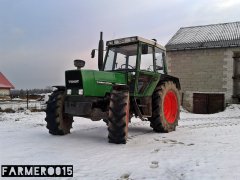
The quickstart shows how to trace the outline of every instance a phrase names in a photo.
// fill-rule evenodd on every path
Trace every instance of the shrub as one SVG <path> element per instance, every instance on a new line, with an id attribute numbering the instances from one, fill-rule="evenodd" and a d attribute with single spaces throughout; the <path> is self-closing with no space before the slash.
<path id="1" fill-rule="evenodd" d="M 7 108 L 3 110 L 0 110 L 1 112 L 12 113 L 16 113 L 14 112 L 16 111 L 11 108 Z"/>
<path id="2" fill-rule="evenodd" d="M 43 112 L 45 110 L 41 109 L 33 108 L 29 110 L 32 112 Z"/>

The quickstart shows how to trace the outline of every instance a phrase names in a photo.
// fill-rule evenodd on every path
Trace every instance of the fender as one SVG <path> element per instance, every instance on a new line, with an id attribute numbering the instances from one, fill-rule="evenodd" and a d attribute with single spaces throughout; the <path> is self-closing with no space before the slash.
<path id="1" fill-rule="evenodd" d="M 162 84 L 164 82 L 169 81 L 173 81 L 175 83 L 178 90 L 182 90 L 181 89 L 179 78 L 165 74 L 161 74 L 160 79 L 158 83 L 158 85 Z"/>

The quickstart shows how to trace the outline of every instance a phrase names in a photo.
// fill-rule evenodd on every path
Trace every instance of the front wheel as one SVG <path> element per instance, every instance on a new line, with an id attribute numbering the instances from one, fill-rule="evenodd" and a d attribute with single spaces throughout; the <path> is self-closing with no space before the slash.
<path id="1" fill-rule="evenodd" d="M 125 144 L 127 140 L 128 129 L 129 115 L 129 94 L 128 89 L 122 89 L 122 87 L 119 91 L 119 89 L 114 89 L 111 94 L 109 109 L 108 125 L 108 129 L 109 133 L 108 138 L 110 143 L 123 144 Z"/>
<path id="2" fill-rule="evenodd" d="M 180 94 L 178 89 L 177 89 L 175 84 L 171 81 L 167 81 L 162 84 L 156 88 L 152 97 L 152 116 L 153 117 L 149 118 L 151 124 L 150 125 L 153 129 L 154 131 L 159 132 L 170 132 L 175 130 L 177 125 L 178 125 L 178 121 L 180 112 Z"/>
<path id="3" fill-rule="evenodd" d="M 64 135 L 70 133 L 70 129 L 72 128 L 73 116 L 72 116 L 68 114 L 64 113 L 64 102 L 65 96 L 64 92 L 60 91 L 54 91 L 49 98 L 48 103 L 47 101 L 46 116 L 45 120 L 47 123 L 47 129 L 49 129 L 49 133 L 55 135 Z"/>

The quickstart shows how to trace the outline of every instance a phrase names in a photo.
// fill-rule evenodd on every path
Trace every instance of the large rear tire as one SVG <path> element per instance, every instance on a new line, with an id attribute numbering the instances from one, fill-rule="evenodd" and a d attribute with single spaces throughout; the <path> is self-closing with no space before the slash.
<path id="1" fill-rule="evenodd" d="M 120 90 L 114 89 L 111 94 L 109 109 L 108 128 L 109 133 L 108 135 L 109 143 L 124 144 L 126 144 L 128 131 L 129 113 L 129 90 L 125 89 Z"/>
<path id="2" fill-rule="evenodd" d="M 153 117 L 149 118 L 150 122 L 150 126 L 152 127 L 155 132 L 170 132 L 175 130 L 178 123 L 180 111 L 180 94 L 178 89 L 177 89 L 175 84 L 171 81 L 167 81 L 157 87 L 153 94 L 152 99 L 152 116 Z"/>
<path id="3" fill-rule="evenodd" d="M 48 102 L 47 101 L 46 116 L 45 120 L 47 123 L 47 129 L 49 129 L 49 133 L 55 135 L 64 135 L 70 133 L 70 129 L 72 128 L 73 116 L 72 116 L 68 114 L 64 113 L 64 105 L 65 93 L 62 91 L 54 91 L 50 96 Z"/>

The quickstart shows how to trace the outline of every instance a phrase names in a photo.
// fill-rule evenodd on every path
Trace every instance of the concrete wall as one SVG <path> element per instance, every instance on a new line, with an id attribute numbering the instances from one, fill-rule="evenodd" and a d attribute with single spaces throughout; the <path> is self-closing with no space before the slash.
<path id="1" fill-rule="evenodd" d="M 10 90 L 8 89 L 0 89 L 0 96 L 9 96 L 10 94 Z"/>
<path id="2" fill-rule="evenodd" d="M 181 88 L 182 86 L 183 100 L 182 98 L 183 105 L 187 110 L 192 111 L 193 109 L 193 92 L 216 93 L 225 93 L 225 103 L 232 103 L 233 85 L 233 78 L 232 80 L 233 72 L 233 52 L 240 51 L 240 48 L 218 48 L 216 49 L 205 49 L 195 50 L 173 51 L 167 51 L 167 58 L 168 70 L 169 74 L 180 78 Z"/>

